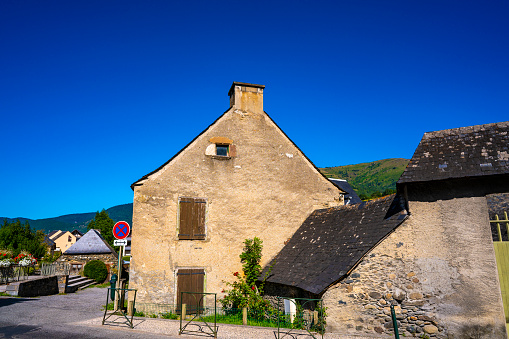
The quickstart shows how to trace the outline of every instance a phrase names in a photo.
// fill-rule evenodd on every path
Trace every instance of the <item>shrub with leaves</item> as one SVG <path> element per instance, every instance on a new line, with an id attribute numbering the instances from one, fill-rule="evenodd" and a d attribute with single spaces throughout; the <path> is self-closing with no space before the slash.
<path id="1" fill-rule="evenodd" d="M 84 275 L 89 278 L 94 280 L 98 283 L 100 283 L 104 282 L 108 275 L 108 271 L 106 266 L 102 261 L 98 260 L 92 260 L 85 265 L 84 270 Z"/>
<path id="2" fill-rule="evenodd" d="M 263 293 L 263 282 L 257 285 L 257 280 L 261 272 L 260 259 L 261 261 L 262 241 L 256 237 L 253 239 L 246 239 L 244 242 L 244 249 L 240 256 L 241 261 L 243 264 L 243 276 L 238 272 L 233 273 L 237 280 L 232 283 L 224 282 L 230 289 L 221 291 L 226 294 L 224 298 L 220 300 L 224 308 L 236 308 L 238 309 L 246 307 L 254 311 L 267 311 L 271 309 L 270 303 L 262 297 Z"/>

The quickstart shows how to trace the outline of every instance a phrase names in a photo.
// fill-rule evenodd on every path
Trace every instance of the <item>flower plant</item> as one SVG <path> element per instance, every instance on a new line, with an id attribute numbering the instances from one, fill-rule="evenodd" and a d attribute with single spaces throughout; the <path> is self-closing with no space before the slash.
<path id="1" fill-rule="evenodd" d="M 0 249 L 0 267 L 10 267 L 14 262 L 14 260 L 12 258 L 12 252 L 9 250 Z"/>
<path id="2" fill-rule="evenodd" d="M 262 241 L 256 237 L 253 239 L 246 239 L 244 242 L 245 247 L 243 253 L 239 255 L 243 266 L 243 276 L 238 272 L 234 272 L 233 275 L 237 280 L 233 282 L 225 282 L 226 286 L 230 289 L 221 291 L 227 294 L 220 301 L 224 308 L 237 309 L 246 307 L 253 311 L 268 311 L 272 309 L 269 302 L 262 297 L 263 293 L 263 283 L 256 284 L 258 278 L 261 272 L 261 267 L 259 263 L 261 259 Z"/>
<path id="3" fill-rule="evenodd" d="M 8 258 L 4 258 L 6 259 L 0 259 L 0 267 L 9 267 L 11 266 L 13 262 L 12 259 Z"/>
<path id="4" fill-rule="evenodd" d="M 18 263 L 21 266 L 25 267 L 29 266 L 33 266 L 38 263 L 37 262 L 37 261 L 31 254 L 27 253 L 20 253 L 16 258 L 15 256 L 14 261 Z"/>

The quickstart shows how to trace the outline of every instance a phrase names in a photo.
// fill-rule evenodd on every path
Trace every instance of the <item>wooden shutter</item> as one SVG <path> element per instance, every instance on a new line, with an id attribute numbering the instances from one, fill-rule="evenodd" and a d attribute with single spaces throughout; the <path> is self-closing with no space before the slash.
<path id="1" fill-rule="evenodd" d="M 179 269 L 177 273 L 177 311 L 180 312 L 181 298 L 182 296 L 182 304 L 187 304 L 187 314 L 196 313 L 203 309 L 203 295 L 198 293 L 204 293 L 204 277 L 205 273 L 203 269 Z M 199 294 L 181 293 L 182 292 L 188 292 L 197 293 Z"/>
<path id="2" fill-rule="evenodd" d="M 232 144 L 230 145 L 229 146 L 229 156 L 232 157 L 236 157 L 237 153 L 236 150 L 236 146 Z"/>
<path id="3" fill-rule="evenodd" d="M 194 199 L 190 198 L 184 198 L 186 199 L 181 199 L 179 204 L 180 206 L 180 213 L 179 232 L 179 236 L 178 234 L 179 239 L 192 239 L 193 229 L 192 223 L 193 223 L 192 217 L 193 215 L 193 211 Z"/>
<path id="4" fill-rule="evenodd" d="M 206 202 L 204 199 L 195 199 L 193 209 L 193 228 L 192 239 L 203 240 L 205 239 L 205 224 Z"/>
<path id="5" fill-rule="evenodd" d="M 206 235 L 205 232 L 206 200 L 201 198 L 200 198 L 181 198 L 180 203 L 180 212 L 179 235 L 179 240 L 185 240 L 189 239 L 204 240 Z"/>

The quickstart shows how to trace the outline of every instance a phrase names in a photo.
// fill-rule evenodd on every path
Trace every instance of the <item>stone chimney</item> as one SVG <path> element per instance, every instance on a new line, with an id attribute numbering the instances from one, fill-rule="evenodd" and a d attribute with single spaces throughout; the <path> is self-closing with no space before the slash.
<path id="1" fill-rule="evenodd" d="M 263 90 L 265 87 L 264 85 L 252 84 L 237 82 L 233 82 L 228 94 L 230 97 L 230 107 L 244 112 L 263 113 Z"/>

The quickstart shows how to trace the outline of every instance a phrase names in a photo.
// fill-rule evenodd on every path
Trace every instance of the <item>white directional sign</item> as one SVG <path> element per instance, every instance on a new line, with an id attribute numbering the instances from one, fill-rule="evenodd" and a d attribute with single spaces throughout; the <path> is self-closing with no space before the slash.
<path id="1" fill-rule="evenodd" d="M 127 245 L 127 241 L 126 239 L 122 239 L 120 240 L 114 240 L 114 246 L 125 246 Z"/>

